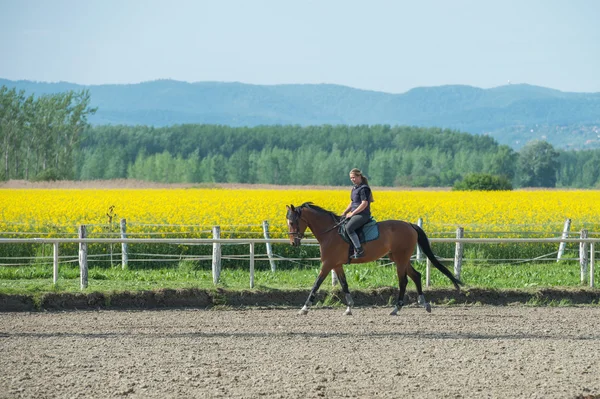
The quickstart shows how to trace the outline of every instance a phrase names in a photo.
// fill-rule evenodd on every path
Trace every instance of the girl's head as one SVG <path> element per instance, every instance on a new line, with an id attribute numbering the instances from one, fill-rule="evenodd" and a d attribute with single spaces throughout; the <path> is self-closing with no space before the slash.
<path id="1" fill-rule="evenodd" d="M 355 168 L 350 171 L 349 175 L 352 182 L 352 183 L 357 185 L 363 183 L 367 185 L 369 185 L 367 177 L 363 175 L 360 169 L 356 168 Z"/>
<path id="2" fill-rule="evenodd" d="M 349 172 L 350 179 L 354 185 L 358 185 L 362 184 L 369 185 L 367 177 L 363 175 L 360 169 L 356 168 L 354 168 Z M 372 192 L 371 193 L 369 198 L 369 202 L 374 202 L 374 198 Z"/>

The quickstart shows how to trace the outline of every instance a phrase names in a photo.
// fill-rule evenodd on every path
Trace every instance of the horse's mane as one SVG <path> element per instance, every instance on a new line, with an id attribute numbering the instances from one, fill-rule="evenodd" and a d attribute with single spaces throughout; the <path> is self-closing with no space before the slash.
<path id="1" fill-rule="evenodd" d="M 317 205 L 316 205 L 311 202 L 306 202 L 299 206 L 299 208 L 309 208 L 321 213 L 329 214 L 330 216 L 334 218 L 334 220 L 339 221 L 342 217 L 337 215 L 333 212 L 325 209 Z"/>

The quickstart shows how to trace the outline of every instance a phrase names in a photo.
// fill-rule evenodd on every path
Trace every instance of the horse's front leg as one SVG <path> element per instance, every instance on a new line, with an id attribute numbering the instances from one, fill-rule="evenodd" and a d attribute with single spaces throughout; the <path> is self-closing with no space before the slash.
<path id="1" fill-rule="evenodd" d="M 406 287 L 408 282 L 408 278 L 406 274 L 400 271 L 399 267 L 398 269 L 399 287 L 399 291 L 397 300 L 396 304 L 394 308 L 390 314 L 391 315 L 395 316 L 398 312 L 404 305 L 404 301 L 403 301 L 406 290 Z"/>
<path id="2" fill-rule="evenodd" d="M 333 268 L 337 276 L 345 296 L 347 308 L 344 314 L 347 315 L 352 315 L 351 307 L 355 304 L 350 293 L 346 277 L 344 271 L 343 267 L 344 266 L 340 265 Z"/>
<path id="3" fill-rule="evenodd" d="M 298 313 L 302 315 L 307 315 L 310 306 L 314 303 L 316 294 L 322 283 L 332 268 L 327 268 L 323 265 L 317 278 L 312 288 L 308 298 L 304 305 Z"/>

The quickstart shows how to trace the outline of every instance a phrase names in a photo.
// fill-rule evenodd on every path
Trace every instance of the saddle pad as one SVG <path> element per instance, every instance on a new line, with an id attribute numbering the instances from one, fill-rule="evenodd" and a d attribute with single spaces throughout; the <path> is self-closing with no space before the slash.
<path id="1" fill-rule="evenodd" d="M 371 218 L 371 220 L 364 225 L 355 231 L 357 234 L 361 243 L 364 243 L 375 240 L 379 238 L 379 231 L 378 224 L 375 219 Z M 351 243 L 345 228 L 345 224 L 342 224 L 338 231 L 346 243 Z"/>

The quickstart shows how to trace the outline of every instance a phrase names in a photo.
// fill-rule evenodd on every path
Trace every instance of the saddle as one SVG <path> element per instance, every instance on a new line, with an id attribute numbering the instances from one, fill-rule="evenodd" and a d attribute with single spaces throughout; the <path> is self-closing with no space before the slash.
<path id="1" fill-rule="evenodd" d="M 372 217 L 369 221 L 355 231 L 358 236 L 360 243 L 364 243 L 375 240 L 379 239 L 379 230 L 377 221 Z M 346 231 L 345 224 L 346 223 L 342 223 L 338 228 L 338 232 L 343 239 L 347 243 L 352 244 L 352 243 Z"/>

